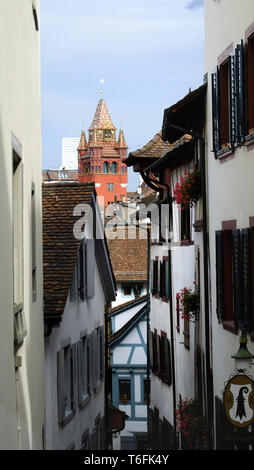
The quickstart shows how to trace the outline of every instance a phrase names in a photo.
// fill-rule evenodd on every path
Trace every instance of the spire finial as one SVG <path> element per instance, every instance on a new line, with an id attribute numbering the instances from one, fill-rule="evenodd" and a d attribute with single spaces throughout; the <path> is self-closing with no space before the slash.
<path id="1" fill-rule="evenodd" d="M 103 87 L 104 79 L 103 78 L 101 79 L 100 80 L 101 85 L 100 94 L 103 95 Z"/>

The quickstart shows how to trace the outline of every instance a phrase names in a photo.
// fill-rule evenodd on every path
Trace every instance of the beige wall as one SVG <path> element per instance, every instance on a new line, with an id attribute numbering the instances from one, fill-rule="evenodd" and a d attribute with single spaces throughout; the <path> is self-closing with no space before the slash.
<path id="1" fill-rule="evenodd" d="M 239 342 L 238 336 L 227 331 L 218 323 L 216 313 L 216 283 L 215 260 L 215 230 L 221 230 L 221 221 L 236 219 L 238 228 L 244 228 L 249 226 L 249 216 L 254 216 L 254 188 L 253 184 L 254 164 L 254 149 L 246 146 L 236 148 L 232 158 L 224 161 L 216 160 L 212 151 L 213 146 L 212 139 L 212 127 L 211 74 L 217 66 L 217 58 L 232 42 L 234 49 L 241 39 L 245 40 L 245 32 L 254 20 L 254 0 L 205 0 L 205 73 L 208 73 L 206 151 L 208 175 L 209 231 L 210 241 L 211 293 L 211 303 L 213 350 L 214 394 L 222 398 L 221 392 L 225 381 L 233 371 L 235 365 L 233 360 L 230 356 L 238 350 Z M 249 349 L 254 351 L 253 344 L 249 341 Z"/>
<path id="2" fill-rule="evenodd" d="M 43 346 L 42 283 L 41 206 L 41 131 L 40 108 L 40 80 L 39 33 L 35 28 L 32 6 L 34 2 L 39 17 L 39 0 L 0 0 L 0 60 L 1 64 L 0 85 L 0 190 L 1 212 L 0 243 L 1 248 L 0 293 L 1 302 L 0 307 L 0 347 L 1 351 L 0 372 L 1 377 L 0 396 L 0 449 L 38 449 L 42 447 L 42 428 L 44 421 Z M 23 253 L 24 309 L 28 333 L 18 353 L 22 359 L 22 364 L 16 375 L 19 388 L 18 396 L 20 401 L 19 410 L 21 430 L 21 437 L 19 441 L 17 425 L 15 374 L 13 348 L 13 264 L 12 231 L 12 137 L 13 133 L 22 147 L 23 179 Z M 32 303 L 31 280 L 31 187 L 32 181 L 35 185 L 36 199 L 36 231 L 37 301 Z"/>

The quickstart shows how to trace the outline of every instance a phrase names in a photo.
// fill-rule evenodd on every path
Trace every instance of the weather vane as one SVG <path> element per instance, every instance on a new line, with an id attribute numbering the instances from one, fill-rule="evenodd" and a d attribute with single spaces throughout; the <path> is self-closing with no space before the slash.
<path id="1" fill-rule="evenodd" d="M 104 78 L 100 79 L 101 87 L 100 94 L 103 94 L 103 87 L 104 79 L 102 79 Z"/>

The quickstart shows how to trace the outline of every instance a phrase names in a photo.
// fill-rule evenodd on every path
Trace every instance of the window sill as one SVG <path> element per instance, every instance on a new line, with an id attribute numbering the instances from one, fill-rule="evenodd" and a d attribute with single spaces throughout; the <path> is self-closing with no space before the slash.
<path id="1" fill-rule="evenodd" d="M 223 328 L 225 329 L 225 330 L 237 335 L 238 333 L 238 331 L 235 325 L 234 321 L 222 321 Z"/>
<path id="2" fill-rule="evenodd" d="M 254 132 L 252 132 L 250 133 L 244 137 L 244 145 L 249 149 L 247 150 L 251 150 L 254 146 Z"/>
<path id="3" fill-rule="evenodd" d="M 220 160 L 221 163 L 223 163 L 227 161 L 232 159 L 234 156 L 233 150 L 231 146 L 222 149 L 218 152 L 215 154 L 216 158 L 216 159 Z"/>
<path id="4" fill-rule="evenodd" d="M 172 242 L 171 245 L 174 246 L 178 247 L 185 246 L 189 246 L 194 245 L 194 241 L 184 240 L 177 242 Z"/>

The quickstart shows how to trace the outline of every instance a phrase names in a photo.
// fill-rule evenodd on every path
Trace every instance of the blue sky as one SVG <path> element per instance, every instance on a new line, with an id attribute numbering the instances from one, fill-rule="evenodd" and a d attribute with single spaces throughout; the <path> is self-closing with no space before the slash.
<path id="1" fill-rule="evenodd" d="M 188 93 L 189 88 L 193 89 L 202 84 L 203 78 L 204 33 L 203 0 L 93 0 L 41 0 L 41 55 L 42 103 L 43 168 L 59 168 L 61 164 L 61 137 L 79 137 L 83 123 L 86 131 L 91 124 L 100 95 L 100 79 L 104 78 L 104 97 L 114 125 L 119 129 L 121 121 L 130 152 L 144 145 L 161 129 L 164 110 Z M 138 176 L 129 170 L 129 191 L 135 190 L 138 183 Z"/>

